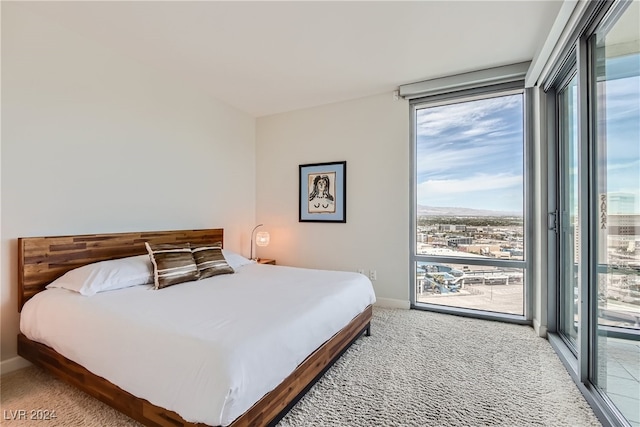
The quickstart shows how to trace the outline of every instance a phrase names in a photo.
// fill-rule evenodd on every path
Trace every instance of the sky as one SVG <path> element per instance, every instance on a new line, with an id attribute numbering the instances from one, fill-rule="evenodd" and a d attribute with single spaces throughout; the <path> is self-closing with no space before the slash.
<path id="1" fill-rule="evenodd" d="M 419 205 L 439 207 L 457 207 L 523 213 L 523 95 L 517 94 L 416 110 L 417 153 L 417 200 Z M 598 136 L 604 150 L 599 152 L 601 173 L 598 180 L 607 193 L 623 193 L 635 196 L 635 212 L 640 214 L 640 55 L 635 54 L 608 58 L 598 85 L 598 128 L 605 131 Z"/>
<path id="2" fill-rule="evenodd" d="M 605 96 L 606 115 L 600 111 L 599 118 L 599 126 L 604 128 L 606 133 L 606 176 L 605 180 L 608 193 L 624 193 L 633 195 L 635 199 L 635 213 L 640 213 L 640 54 L 623 56 L 607 60 L 606 73 L 607 78 L 606 85 L 598 84 L 599 92 Z M 618 69 L 627 70 L 627 75 L 620 78 L 610 78 L 618 76 Z"/>
<path id="3" fill-rule="evenodd" d="M 417 200 L 420 205 L 443 207 L 459 207 L 523 213 L 523 95 L 517 94 L 442 106 L 419 109 L 416 116 L 417 152 Z"/>

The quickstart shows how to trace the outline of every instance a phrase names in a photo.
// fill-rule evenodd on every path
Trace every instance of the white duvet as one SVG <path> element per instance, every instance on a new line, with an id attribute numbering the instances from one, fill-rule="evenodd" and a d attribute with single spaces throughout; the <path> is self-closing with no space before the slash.
<path id="1" fill-rule="evenodd" d="M 312 352 L 347 324 L 367 306 L 375 302 L 375 295 L 370 281 L 365 276 L 354 273 L 251 264 L 237 269 L 236 273 L 177 285 L 157 291 L 146 285 L 101 293 L 88 297 L 63 289 L 50 289 L 39 293 L 25 304 L 21 317 L 21 331 L 30 339 L 48 345 L 61 354 L 123 389 L 156 405 L 177 412 L 187 421 L 218 425 L 228 425 L 281 382 Z"/>

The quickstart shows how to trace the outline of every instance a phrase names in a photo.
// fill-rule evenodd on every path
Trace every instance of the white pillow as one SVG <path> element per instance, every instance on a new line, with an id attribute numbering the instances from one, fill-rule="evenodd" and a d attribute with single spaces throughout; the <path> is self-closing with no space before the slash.
<path id="1" fill-rule="evenodd" d="M 222 252 L 225 259 L 229 265 L 231 267 L 235 270 L 240 267 L 247 264 L 251 264 L 253 262 L 246 258 L 241 255 L 227 249 L 223 249 Z"/>
<path id="2" fill-rule="evenodd" d="M 49 284 L 45 288 L 63 288 L 74 291 L 86 296 L 96 295 L 96 293 L 139 285 L 153 283 L 153 271 L 149 255 L 136 256 L 104 261 L 88 264 L 69 271 Z"/>

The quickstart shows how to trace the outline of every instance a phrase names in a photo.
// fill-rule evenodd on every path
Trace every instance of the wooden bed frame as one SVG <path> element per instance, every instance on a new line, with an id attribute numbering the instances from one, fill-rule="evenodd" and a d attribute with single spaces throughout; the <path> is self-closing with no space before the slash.
<path id="1" fill-rule="evenodd" d="M 30 297 L 45 289 L 48 283 L 70 270 L 83 265 L 99 261 L 143 254 L 147 253 L 144 242 L 163 243 L 181 243 L 188 242 L 194 244 L 223 242 L 223 229 L 205 229 L 150 232 L 96 234 L 86 235 L 18 238 L 19 278 L 19 310 Z M 92 373 L 80 365 L 64 357 L 49 347 L 28 339 L 22 334 L 18 335 L 18 355 L 43 368 L 61 379 L 147 426 L 204 426 L 185 421 L 176 413 L 154 405 L 121 389 L 107 380 Z M 233 427 L 275 425 L 357 338 L 364 333 L 369 334 L 373 307 L 368 306 L 364 311 L 302 362 L 293 373 L 231 424 Z"/>

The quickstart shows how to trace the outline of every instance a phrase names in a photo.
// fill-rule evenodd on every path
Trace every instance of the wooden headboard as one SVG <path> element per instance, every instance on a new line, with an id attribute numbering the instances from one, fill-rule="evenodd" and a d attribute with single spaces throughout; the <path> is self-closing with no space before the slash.
<path id="1" fill-rule="evenodd" d="M 204 229 L 200 230 L 186 230 L 118 233 L 18 238 L 18 250 L 19 274 L 18 278 L 19 292 L 18 301 L 19 311 L 27 300 L 44 289 L 47 284 L 72 269 L 94 262 L 143 254 L 147 253 L 144 242 L 161 243 L 177 243 L 208 244 L 218 242 L 223 243 L 223 229 Z"/>

